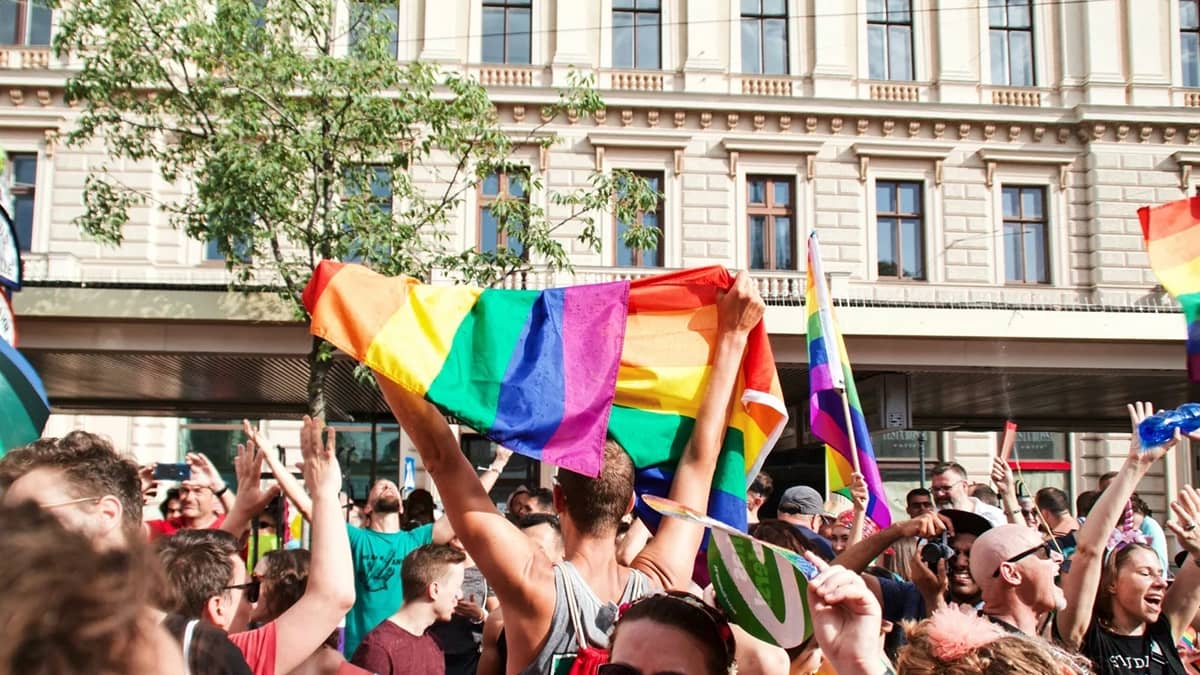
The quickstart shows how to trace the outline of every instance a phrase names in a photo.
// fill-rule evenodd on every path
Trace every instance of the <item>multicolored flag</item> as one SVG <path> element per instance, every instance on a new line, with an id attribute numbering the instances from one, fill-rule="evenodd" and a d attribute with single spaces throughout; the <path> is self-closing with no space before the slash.
<path id="1" fill-rule="evenodd" d="M 477 431 L 516 452 L 590 476 L 599 475 L 625 329 L 629 282 L 615 282 L 541 291 L 476 289 L 463 286 L 432 287 L 409 277 L 384 277 L 362 266 L 323 261 L 302 296 L 312 319 L 310 331 L 407 389 L 422 396 Z"/>
<path id="2" fill-rule="evenodd" d="M 806 284 L 807 338 L 810 379 L 810 426 L 813 435 L 826 444 L 826 460 L 829 489 L 849 496 L 854 464 L 850 438 L 852 432 L 856 446 L 859 466 L 870 493 L 866 515 L 881 528 L 891 525 L 891 514 L 873 451 L 869 434 L 843 340 L 837 326 L 821 263 L 816 231 L 809 235 L 807 280 Z M 843 394 L 848 402 L 850 422 L 848 422 Z"/>
<path id="3" fill-rule="evenodd" d="M 818 573 L 814 566 L 797 553 L 753 538 L 670 500 L 651 496 L 646 498 L 648 505 L 659 513 L 711 528 L 711 541 L 707 553 L 708 568 L 717 602 L 736 624 L 755 637 L 784 648 L 796 647 L 812 635 L 812 624 L 806 596 L 808 581 Z"/>
<path id="4" fill-rule="evenodd" d="M 657 275 L 633 281 L 630 286 L 628 320 L 609 432 L 630 454 L 637 471 L 635 488 L 638 494 L 667 495 L 676 465 L 689 439 L 712 368 L 717 331 L 717 294 L 730 288 L 735 280 L 725 268 L 716 266 Z M 732 410 L 713 482 L 708 514 L 739 530 L 746 530 L 746 491 L 786 424 L 787 414 L 765 324 L 761 322 L 751 332 L 735 389 Z M 658 514 L 639 501 L 636 513 L 653 528 L 658 523 Z"/>
<path id="5" fill-rule="evenodd" d="M 1190 382 L 1200 382 L 1200 197 L 1192 197 L 1153 207 L 1141 207 L 1138 212 L 1150 264 L 1162 285 L 1181 305 L 1187 322 L 1187 369 Z"/>
<path id="6" fill-rule="evenodd" d="M 8 451 L 32 442 L 41 436 L 50 414 L 50 407 L 44 387 L 35 369 L 17 349 L 4 340 L 0 338 L 0 458 Z"/>

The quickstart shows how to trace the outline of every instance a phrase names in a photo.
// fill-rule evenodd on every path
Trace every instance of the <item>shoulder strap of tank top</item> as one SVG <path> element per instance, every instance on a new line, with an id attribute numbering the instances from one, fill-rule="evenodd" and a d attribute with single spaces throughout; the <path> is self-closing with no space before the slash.
<path id="1" fill-rule="evenodd" d="M 568 567 L 569 563 L 565 561 L 554 564 L 563 581 L 563 589 L 567 599 L 569 619 L 574 630 L 577 645 L 580 650 L 585 649 L 588 645 L 582 626 L 582 617 L 576 596 L 576 587 L 572 577 L 574 572 Z"/>
<path id="2" fill-rule="evenodd" d="M 190 666 L 190 649 L 193 636 L 198 620 L 194 619 L 187 623 L 182 640 L 182 648 L 184 660 L 184 675 L 191 675 Z"/>

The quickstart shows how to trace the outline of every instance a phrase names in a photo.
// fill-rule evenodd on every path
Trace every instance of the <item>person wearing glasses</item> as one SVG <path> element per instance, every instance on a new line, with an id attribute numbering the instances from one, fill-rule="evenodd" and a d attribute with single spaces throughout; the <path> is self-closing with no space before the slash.
<path id="1" fill-rule="evenodd" d="M 1183 438 L 1180 433 L 1161 446 L 1142 448 L 1138 433 L 1138 423 L 1155 412 L 1150 402 L 1128 405 L 1132 426 L 1129 455 L 1077 533 L 1077 547 L 1068 573 L 1062 577 L 1067 606 L 1057 613 L 1054 626 L 1056 636 L 1068 650 L 1076 650 L 1091 659 L 1100 675 L 1131 673 L 1169 673 L 1175 675 L 1185 672 L 1175 643 L 1191 621 L 1200 602 L 1200 493 L 1186 486 L 1170 506 L 1179 520 L 1167 523 L 1189 555 L 1170 588 L 1155 551 L 1136 540 L 1126 528 L 1113 532 L 1139 482 L 1160 459 Z"/>
<path id="2" fill-rule="evenodd" d="M 338 498 L 342 477 L 336 457 L 333 429 L 324 440 L 318 423 L 305 416 L 300 437 L 305 484 L 311 492 L 312 537 L 310 574 L 303 596 L 277 618 L 254 630 L 244 631 L 250 603 L 257 602 L 261 582 L 248 575 L 237 538 L 223 530 L 185 530 L 159 541 L 158 553 L 167 581 L 165 609 L 192 619 L 201 619 L 216 627 L 230 632 L 229 639 L 241 650 L 254 675 L 280 675 L 291 672 L 321 647 L 354 603 L 354 576 L 349 544 Z M 227 519 L 243 531 L 251 518 L 260 511 L 266 492 L 257 489 L 263 454 L 252 442 L 238 447 L 238 477 L 255 477 L 239 482 L 239 495 Z"/>
<path id="3" fill-rule="evenodd" d="M 981 592 L 983 603 L 982 613 L 991 621 L 1007 631 L 1032 636 L 1038 634 L 1038 622 L 1046 612 L 1063 609 L 1066 603 L 1062 590 L 1054 583 L 1064 559 L 1052 541 L 1044 541 L 1037 531 L 1020 524 L 1007 524 L 983 533 L 975 541 L 971 551 L 970 565 L 972 575 Z"/>
<path id="4" fill-rule="evenodd" d="M 1007 521 L 1006 516 L 1001 509 L 985 504 L 977 498 L 970 495 L 971 484 L 967 477 L 966 471 L 960 464 L 952 462 L 943 462 L 934 466 L 931 473 L 930 491 L 938 509 L 954 509 L 974 513 L 986 519 L 994 526 L 1004 525 Z"/>
<path id="5" fill-rule="evenodd" d="M 765 472 L 759 472 L 747 490 L 746 502 L 747 506 L 747 525 L 753 525 L 759 522 L 759 510 L 770 497 L 773 491 L 773 480 L 770 475 Z"/>

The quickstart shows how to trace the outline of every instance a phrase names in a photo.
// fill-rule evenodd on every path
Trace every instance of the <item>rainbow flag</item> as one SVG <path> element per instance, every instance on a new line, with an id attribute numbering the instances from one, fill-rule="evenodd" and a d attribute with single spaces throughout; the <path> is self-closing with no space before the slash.
<path id="1" fill-rule="evenodd" d="M 1200 382 L 1200 197 L 1192 197 L 1153 207 L 1142 207 L 1138 211 L 1150 264 L 1163 286 L 1181 305 L 1187 322 L 1187 369 L 1190 382 Z"/>
<path id="2" fill-rule="evenodd" d="M 675 467 L 690 436 L 712 366 L 717 330 L 716 294 L 733 286 L 733 277 L 722 267 L 715 266 L 663 274 L 631 282 L 625 340 L 609 432 L 630 454 L 637 471 L 635 488 L 638 493 L 667 496 Z M 745 493 L 786 424 L 787 414 L 766 328 L 762 322 L 751 331 L 734 395 L 737 404 L 733 406 L 713 482 L 708 511 L 711 516 L 738 529 L 746 529 Z M 639 500 L 636 513 L 652 528 L 656 526 L 660 515 Z"/>
<path id="3" fill-rule="evenodd" d="M 433 287 L 408 277 L 384 277 L 361 266 L 322 261 L 304 291 L 303 301 L 312 318 L 311 331 L 405 388 L 420 395 L 494 441 L 524 455 L 591 476 L 599 475 L 624 335 L 629 283 L 616 282 L 541 291 L 477 289 L 464 286 Z"/>
<path id="4" fill-rule="evenodd" d="M 826 444 L 826 460 L 829 489 L 849 496 L 853 465 L 849 433 L 853 432 L 861 471 L 870 494 L 866 515 L 881 528 L 891 525 L 891 514 L 874 455 L 869 434 L 843 340 L 837 327 L 821 263 L 816 231 L 809 235 L 807 279 L 806 283 L 807 337 L 810 379 L 810 425 L 813 435 Z M 844 389 L 848 400 L 851 422 L 847 424 L 841 393 Z"/>

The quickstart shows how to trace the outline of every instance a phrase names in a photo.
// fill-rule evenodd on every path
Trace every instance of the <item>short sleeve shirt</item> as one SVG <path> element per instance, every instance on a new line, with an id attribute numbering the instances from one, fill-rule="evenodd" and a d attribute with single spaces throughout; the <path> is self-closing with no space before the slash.
<path id="1" fill-rule="evenodd" d="M 365 636 L 351 658 L 351 664 L 372 672 L 387 675 L 445 675 L 445 666 L 443 653 L 434 639 L 427 633 L 417 636 L 410 633 L 391 621 L 385 620 Z"/>
<path id="2" fill-rule="evenodd" d="M 1165 615 L 1161 615 L 1158 621 L 1149 627 L 1143 635 L 1133 636 L 1118 635 L 1103 629 L 1095 619 L 1088 628 L 1079 651 L 1093 662 L 1099 675 L 1183 675 L 1184 669 L 1171 635 L 1170 623 Z"/>
<path id="3" fill-rule="evenodd" d="M 276 621 L 254 630 L 238 633 L 230 634 L 229 638 L 231 642 L 241 650 L 247 664 L 255 675 L 275 675 L 277 634 Z"/>
<path id="4" fill-rule="evenodd" d="M 365 635 L 398 610 L 402 604 L 403 592 L 400 573 L 402 561 L 412 550 L 432 542 L 433 525 L 429 524 L 407 531 L 384 533 L 347 525 L 347 529 L 354 568 L 356 601 L 346 618 L 345 643 L 345 655 L 352 655 Z"/>

